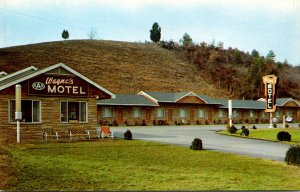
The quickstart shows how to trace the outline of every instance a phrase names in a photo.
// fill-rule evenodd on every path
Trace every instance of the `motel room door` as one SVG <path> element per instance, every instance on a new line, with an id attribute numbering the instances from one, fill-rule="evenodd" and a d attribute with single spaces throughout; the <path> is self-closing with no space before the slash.
<path id="1" fill-rule="evenodd" d="M 209 125 L 212 121 L 213 116 L 212 111 L 213 110 L 208 110 L 208 123 Z"/>
<path id="2" fill-rule="evenodd" d="M 172 109 L 168 109 L 168 122 L 172 123 L 171 122 L 173 121 L 173 110 Z"/>
<path id="3" fill-rule="evenodd" d="M 118 124 L 123 124 L 123 108 L 118 108 L 117 111 L 117 120 Z"/>
<path id="4" fill-rule="evenodd" d="M 190 111 L 190 118 L 189 119 L 191 124 L 195 123 L 194 122 L 194 119 L 195 111 L 196 110 L 192 109 Z"/>
<path id="5" fill-rule="evenodd" d="M 151 110 L 149 109 L 147 109 L 145 110 L 146 114 L 146 123 L 150 123 L 151 121 Z"/>

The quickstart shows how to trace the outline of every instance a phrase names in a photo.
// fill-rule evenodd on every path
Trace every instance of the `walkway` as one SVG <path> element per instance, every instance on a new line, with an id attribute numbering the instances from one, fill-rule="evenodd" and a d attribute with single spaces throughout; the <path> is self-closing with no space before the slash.
<path id="1" fill-rule="evenodd" d="M 207 126 L 158 126 L 136 127 L 113 127 L 114 135 L 118 137 L 123 138 L 123 133 L 128 129 L 130 129 L 133 135 L 133 139 L 138 139 L 150 141 L 154 141 L 166 143 L 173 144 L 181 145 L 189 147 L 194 138 L 199 137 L 202 141 L 204 149 L 236 154 L 252 157 L 259 158 L 271 159 L 273 160 L 284 161 L 285 156 L 286 152 L 289 148 L 289 145 L 275 142 L 271 142 L 260 140 L 248 139 L 222 135 L 216 133 L 217 130 L 224 130 L 226 125 L 213 125 Z M 267 127 L 267 125 L 260 125 L 256 127 Z"/>

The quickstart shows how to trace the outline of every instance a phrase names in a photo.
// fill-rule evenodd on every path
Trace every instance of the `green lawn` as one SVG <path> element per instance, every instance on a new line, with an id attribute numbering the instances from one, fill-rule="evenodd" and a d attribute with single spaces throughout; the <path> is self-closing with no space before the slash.
<path id="1" fill-rule="evenodd" d="M 248 137 L 251 138 L 263 139 L 273 141 L 278 141 L 277 139 L 277 135 L 280 131 L 284 131 L 288 132 L 292 135 L 291 142 L 285 142 L 283 143 L 296 144 L 300 144 L 300 128 L 284 128 L 286 129 L 280 128 L 267 128 L 265 129 L 249 129 L 250 133 Z M 232 135 L 240 137 L 244 137 L 240 135 L 241 130 L 238 130 L 236 134 L 230 134 L 229 132 L 225 131 L 220 132 L 220 133 L 228 135 Z"/>
<path id="2" fill-rule="evenodd" d="M 184 147 L 143 141 L 105 140 L 106 141 L 66 143 L 55 143 L 28 145 L 23 145 L 11 147 L 8 150 L 13 159 L 16 177 L 10 185 L 9 190 L 129 190 L 287 190 L 300 189 L 300 167 L 293 166 L 289 166 L 284 163 L 274 161 L 250 158 L 229 154 L 225 154 L 206 150 L 200 151 L 194 151 Z"/>

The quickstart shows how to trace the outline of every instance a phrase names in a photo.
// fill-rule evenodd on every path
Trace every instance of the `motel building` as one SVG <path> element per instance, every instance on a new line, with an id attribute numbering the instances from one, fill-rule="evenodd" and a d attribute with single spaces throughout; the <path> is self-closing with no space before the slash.
<path id="1" fill-rule="evenodd" d="M 48 126 L 52 127 L 63 135 L 66 131 L 68 127 L 85 126 L 88 130 L 97 126 L 97 99 L 107 99 L 115 97 L 115 95 L 76 71 L 64 64 L 60 63 L 43 69 L 38 69 L 34 67 L 29 67 L 11 74 L 5 74 L 3 71 L 0 77 L 0 143 L 16 143 L 17 132 L 16 131 L 15 108 L 15 85 L 21 85 L 21 105 L 22 119 L 20 125 L 20 137 L 21 143 L 28 142 L 38 142 L 43 140 L 43 127 Z"/>
<path id="2" fill-rule="evenodd" d="M 171 125 L 197 125 L 228 124 L 228 99 L 214 99 L 197 93 L 189 92 L 166 93 L 141 91 L 137 94 L 114 94 L 104 88 L 66 65 L 61 63 L 41 69 L 32 66 L 8 75 L 5 71 L 0 72 L 0 143 L 16 143 L 17 139 L 17 124 L 15 118 L 15 110 L 16 106 L 15 97 L 15 85 L 21 85 L 21 105 L 22 119 L 20 123 L 20 137 L 21 143 L 43 142 L 43 131 L 45 127 L 51 127 L 63 137 L 67 137 L 69 127 L 83 127 L 88 130 L 93 130 L 102 125 L 118 126 Z M 238 124 L 244 124 L 269 123 L 269 113 L 265 113 L 266 103 L 263 98 L 257 101 L 249 100 L 232 100 L 233 116 L 233 123 Z M 280 98 L 276 100 L 277 111 L 272 114 L 272 118 L 276 118 L 278 123 L 282 122 L 283 116 L 288 117 L 299 124 L 300 118 L 300 106 L 298 102 L 291 98 Z"/>
<path id="3" fill-rule="evenodd" d="M 228 99 L 216 99 L 210 98 L 204 95 L 196 94 L 192 92 L 164 93 L 160 92 L 146 92 L 142 91 L 135 95 L 120 95 L 116 94 L 116 98 L 100 100 L 97 101 L 98 109 L 98 119 L 100 125 L 123 125 L 181 125 L 201 125 L 224 124 L 228 123 Z M 265 113 L 266 103 L 264 99 L 257 100 L 259 101 L 249 100 L 232 100 L 233 116 L 233 123 L 238 124 L 248 124 L 269 123 L 270 119 L 269 113 Z M 276 117 L 278 123 L 283 121 L 283 116 L 288 117 L 294 121 L 292 122 L 299 122 L 300 118 L 300 105 L 293 98 L 280 98 L 276 100 L 277 110 L 276 112 L 272 114 L 272 119 Z"/>

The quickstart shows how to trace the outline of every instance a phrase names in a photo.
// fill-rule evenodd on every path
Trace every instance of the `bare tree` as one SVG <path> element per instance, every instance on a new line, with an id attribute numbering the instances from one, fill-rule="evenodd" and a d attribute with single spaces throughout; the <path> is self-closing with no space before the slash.
<path id="1" fill-rule="evenodd" d="M 97 30 L 95 28 L 91 28 L 88 34 L 87 34 L 89 38 L 90 39 L 94 39 L 97 34 Z"/>

